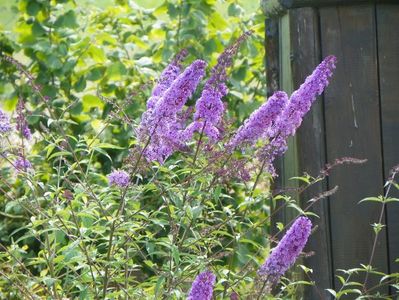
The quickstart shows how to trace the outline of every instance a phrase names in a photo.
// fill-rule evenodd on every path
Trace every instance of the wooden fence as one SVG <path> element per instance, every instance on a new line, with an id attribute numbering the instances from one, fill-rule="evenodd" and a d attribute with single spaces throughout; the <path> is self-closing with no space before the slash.
<path id="1" fill-rule="evenodd" d="M 316 253 L 305 261 L 314 271 L 312 278 L 318 286 L 306 289 L 304 299 L 328 299 L 328 295 L 323 289 L 340 286 L 334 275 L 336 270 L 357 267 L 361 264 L 367 264 L 370 256 L 374 234 L 370 224 L 378 221 L 380 206 L 372 203 L 357 204 L 364 197 L 383 195 L 385 182 L 391 168 L 399 162 L 399 1 L 325 0 L 267 0 L 262 3 L 266 14 L 266 49 L 268 93 L 281 89 L 290 92 L 301 84 L 323 57 L 332 54 L 338 57 L 338 65 L 330 85 L 305 119 L 296 137 L 290 141 L 290 150 L 279 163 L 280 176 L 276 187 L 286 187 L 293 184 L 288 179 L 306 172 L 315 176 L 327 163 L 344 156 L 369 159 L 367 163 L 360 165 L 341 166 L 332 171 L 326 183 L 320 184 L 300 196 L 305 202 L 318 193 L 339 186 L 338 191 L 328 199 L 317 203 L 314 211 L 322 217 L 316 221 L 317 229 L 310 239 L 307 249 Z M 399 264 L 394 262 L 399 256 L 399 203 L 388 204 L 384 217 L 387 226 L 380 235 L 373 266 L 384 272 L 399 272 Z M 292 217 L 286 211 L 279 214 L 278 218 L 286 221 Z M 371 277 L 369 286 L 376 284 L 376 279 Z"/>

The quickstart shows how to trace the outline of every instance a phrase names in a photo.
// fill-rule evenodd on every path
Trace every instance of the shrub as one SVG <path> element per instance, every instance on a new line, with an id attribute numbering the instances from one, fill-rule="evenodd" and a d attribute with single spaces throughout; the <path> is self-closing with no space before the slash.
<path id="1" fill-rule="evenodd" d="M 293 268 L 291 276 L 286 272 L 301 255 L 312 228 L 311 205 L 334 192 L 336 188 L 317 196 L 303 209 L 290 197 L 281 193 L 273 195 L 268 185 L 277 175 L 272 163 L 287 150 L 287 138 L 294 135 L 312 104 L 328 84 L 336 62 L 335 56 L 328 56 L 290 97 L 284 92 L 276 92 L 238 127 L 242 117 L 237 108 L 250 107 L 242 100 L 252 94 L 256 100 L 264 98 L 259 55 L 261 26 L 251 30 L 219 31 L 213 23 L 229 28 L 210 1 L 166 2 L 155 10 L 146 10 L 121 1 L 104 11 L 93 12 L 85 19 L 72 1 L 19 1 L 18 41 L 2 35 L 1 44 L 4 111 L 0 111 L 1 160 L 0 183 L 2 210 L 0 256 L 0 296 L 5 299 L 161 299 L 264 298 L 295 298 L 301 285 L 313 283 L 302 279 L 312 271 L 304 266 Z M 270 201 L 280 201 L 302 215 L 285 225 L 278 223 L 278 233 L 270 238 Z M 315 177 L 308 175 L 297 178 L 306 183 L 299 192 L 326 178 L 329 169 L 339 164 L 363 162 L 350 158 L 342 158 Z M 354 291 L 348 275 L 340 291 L 329 291 L 338 298 Z M 235 22 L 243 14 L 235 1 L 228 4 L 228 14 Z M 154 83 L 149 80 L 157 75 L 163 61 L 170 61 Z M 396 280 L 395 275 L 384 275 L 383 280 Z M 374 226 L 377 238 L 382 220 Z M 276 237 L 284 232 L 284 236 L 275 247 Z M 369 265 L 361 269 L 368 273 L 374 272 Z M 252 26 L 252 21 L 243 21 L 242 27 Z M 384 204 L 391 198 L 375 198 Z M 161 21 L 166 14 L 173 20 Z"/>

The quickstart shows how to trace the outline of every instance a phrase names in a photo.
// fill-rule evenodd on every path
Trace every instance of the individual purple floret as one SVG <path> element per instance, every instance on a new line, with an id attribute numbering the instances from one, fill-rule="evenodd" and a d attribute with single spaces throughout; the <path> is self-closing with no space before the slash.
<path id="1" fill-rule="evenodd" d="M 25 171 L 25 172 L 32 167 L 31 163 L 25 158 L 23 156 L 19 156 L 14 162 L 14 166 L 17 171 Z"/>
<path id="2" fill-rule="evenodd" d="M 214 285 L 216 281 L 216 277 L 213 273 L 209 271 L 205 271 L 205 272 L 200 273 L 196 278 L 192 284 L 192 286 L 188 297 L 187 300 L 211 300 L 212 298 Z"/>
<path id="3" fill-rule="evenodd" d="M 181 62 L 185 59 L 188 54 L 188 50 L 184 49 L 178 53 L 167 67 L 163 70 L 157 83 L 152 92 L 151 96 L 147 102 L 147 108 L 150 109 L 154 108 L 155 105 L 164 92 L 169 88 L 173 81 L 177 78 L 181 71 Z"/>
<path id="4" fill-rule="evenodd" d="M 187 100 L 191 97 L 200 81 L 204 75 L 206 64 L 203 60 L 196 60 L 181 74 L 174 80 L 169 88 L 165 91 L 160 99 L 156 103 L 153 109 L 149 109 L 143 114 L 141 123 L 139 129 L 139 137 L 143 144 L 150 138 L 148 145 L 145 145 L 144 155 L 148 161 L 156 161 L 163 163 L 165 159 L 175 151 L 183 146 L 181 135 L 183 129 L 184 123 L 180 116 L 183 107 Z"/>
<path id="5" fill-rule="evenodd" d="M 129 185 L 130 181 L 130 177 L 128 173 L 122 170 L 115 170 L 108 175 L 109 184 L 111 185 L 115 185 L 121 187 L 126 187 Z"/>
<path id="6" fill-rule="evenodd" d="M 194 117 L 194 123 L 190 125 L 185 134 L 185 139 L 190 139 L 192 135 L 195 131 L 201 131 L 203 130 L 206 135 L 213 140 L 219 139 L 220 133 L 217 127 L 222 118 L 224 110 L 224 106 L 222 99 L 228 92 L 226 84 L 227 76 L 226 69 L 231 66 L 233 57 L 237 52 L 241 44 L 253 31 L 248 31 L 242 35 L 231 45 L 225 49 L 218 59 L 217 63 L 212 69 L 210 78 L 207 81 L 205 85 L 200 98 L 196 103 L 196 111 Z"/>
<path id="7" fill-rule="evenodd" d="M 28 140 L 30 140 L 32 136 L 30 129 L 28 126 L 28 124 L 24 113 L 25 107 L 24 103 L 22 99 L 20 99 L 17 106 L 17 129 L 21 134 L 24 137 Z"/>
<path id="8" fill-rule="evenodd" d="M 12 128 L 10 123 L 10 119 L 8 115 L 1 110 L 0 111 L 0 133 L 6 133 L 10 132 Z"/>
<path id="9" fill-rule="evenodd" d="M 288 95 L 284 92 L 278 91 L 273 94 L 267 101 L 250 115 L 250 116 L 238 130 L 229 143 L 228 146 L 233 149 L 244 144 L 248 144 L 251 145 L 255 144 L 258 139 L 265 136 L 270 128 L 274 123 L 285 107 L 288 101 Z"/>
<path id="10" fill-rule="evenodd" d="M 274 248 L 264 264 L 260 267 L 257 273 L 263 279 L 267 280 L 268 283 L 273 284 L 277 283 L 279 279 L 294 263 L 306 244 L 311 232 L 312 225 L 311 220 L 301 215 L 293 224 L 275 248 Z"/>

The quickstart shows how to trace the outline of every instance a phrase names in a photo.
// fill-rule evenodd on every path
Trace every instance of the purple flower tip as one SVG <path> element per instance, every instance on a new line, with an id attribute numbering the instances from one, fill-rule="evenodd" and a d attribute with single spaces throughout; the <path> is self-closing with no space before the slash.
<path id="1" fill-rule="evenodd" d="M 108 175 L 109 184 L 111 185 L 115 185 L 121 187 L 125 187 L 129 185 L 130 181 L 130 177 L 128 173 L 124 171 L 120 170 L 116 170 L 114 171 Z"/>
<path id="2" fill-rule="evenodd" d="M 7 114 L 0 110 L 0 133 L 6 133 L 10 131 L 11 131 L 12 127 L 11 128 L 10 120 Z"/>
<path id="3" fill-rule="evenodd" d="M 170 85 L 163 93 L 153 106 L 151 105 L 143 115 L 138 132 L 140 141 L 144 143 L 148 139 L 150 140 L 144 152 L 144 155 L 148 161 L 156 161 L 163 163 L 167 157 L 171 155 L 174 151 L 184 148 L 184 141 L 182 140 L 183 124 L 184 123 L 181 117 L 183 108 L 186 102 L 192 95 L 205 73 L 206 62 L 201 60 L 195 60 L 192 64 L 185 69 Z"/>
<path id="4" fill-rule="evenodd" d="M 311 232 L 312 225 L 311 220 L 301 215 L 293 224 L 278 244 L 272 251 L 270 255 L 258 271 L 258 275 L 265 279 L 272 284 L 277 283 L 279 279 L 294 263 L 306 244 Z"/>
<path id="5" fill-rule="evenodd" d="M 209 271 L 205 271 L 205 272 L 200 273 L 196 278 L 192 284 L 192 286 L 188 297 L 187 300 L 211 300 L 212 298 L 213 292 L 213 288 L 216 281 L 216 277 L 213 273 Z"/>
<path id="6" fill-rule="evenodd" d="M 28 160 L 21 156 L 20 156 L 15 160 L 14 165 L 15 169 L 18 171 L 28 171 L 26 170 L 32 167 L 32 166 L 30 162 Z"/>
<path id="7" fill-rule="evenodd" d="M 256 143 L 257 140 L 262 137 L 267 137 L 266 135 L 272 126 L 276 121 L 278 117 L 285 107 L 288 101 L 288 97 L 286 93 L 281 91 L 277 91 L 262 105 L 250 115 L 250 116 L 238 130 L 227 146 L 233 149 L 244 144 L 248 144 L 250 145 Z"/>
<path id="8" fill-rule="evenodd" d="M 24 137 L 28 140 L 30 140 L 32 136 L 31 132 L 26 119 L 25 105 L 23 100 L 21 98 L 18 103 L 17 110 L 17 125 L 16 127 L 17 129 L 21 134 Z"/>

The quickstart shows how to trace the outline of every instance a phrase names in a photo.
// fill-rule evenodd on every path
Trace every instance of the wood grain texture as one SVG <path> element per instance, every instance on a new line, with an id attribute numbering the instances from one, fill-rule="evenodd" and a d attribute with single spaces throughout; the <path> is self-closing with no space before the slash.
<path id="1" fill-rule="evenodd" d="M 330 198 L 332 255 L 334 269 L 346 269 L 359 266 L 359 264 L 367 264 L 370 256 L 374 234 L 370 224 L 377 221 L 380 207 L 371 203 L 357 204 L 363 198 L 382 194 L 383 179 L 379 97 L 375 13 L 375 5 L 360 5 L 358 6 L 332 7 L 320 8 L 320 19 L 323 57 L 332 53 L 338 57 L 338 63 L 334 78 L 325 93 L 326 146 L 328 162 L 344 156 L 349 156 L 369 159 L 366 164 L 358 166 L 342 166 L 332 171 L 329 180 L 329 186 L 339 185 L 339 191 Z M 374 260 L 372 265 L 385 273 L 388 269 L 386 235 L 384 230 L 380 236 Z M 372 276 L 368 286 L 376 284 L 376 280 Z M 336 279 L 336 287 L 341 286 Z"/>
<path id="2" fill-rule="evenodd" d="M 399 36 L 398 32 L 399 24 L 399 5 L 378 5 L 376 12 L 378 43 L 379 75 L 382 129 L 382 136 L 384 160 L 384 178 L 387 179 L 391 168 L 399 163 Z M 387 205 L 387 217 L 389 248 L 390 264 L 390 272 L 399 272 L 399 264 L 393 261 L 399 257 L 399 203 L 392 203 Z M 393 188 L 391 196 L 399 197 L 399 192 Z"/>
<path id="3" fill-rule="evenodd" d="M 273 93 L 279 89 L 279 79 L 280 75 L 279 68 L 280 70 L 279 61 L 279 23 L 278 19 L 269 18 L 265 20 L 265 49 L 267 54 L 266 57 L 266 74 L 267 92 L 267 96 L 270 97 Z"/>
<path id="4" fill-rule="evenodd" d="M 267 93 L 267 97 L 269 97 L 276 91 L 280 89 L 280 33 L 279 35 L 280 27 L 280 23 L 278 18 L 267 18 L 265 21 L 265 41 L 266 63 L 266 71 Z M 272 218 L 272 223 L 282 220 L 284 217 L 283 211 L 280 213 L 275 213 Z M 281 174 L 283 169 L 283 162 L 280 160 L 275 162 L 275 166 L 278 173 Z M 279 187 L 283 184 L 280 176 L 273 184 L 273 188 Z M 272 211 L 276 211 L 281 204 L 279 203 L 270 202 Z M 271 235 L 274 235 L 276 232 L 276 228 L 272 227 L 271 231 Z"/>
<path id="5" fill-rule="evenodd" d="M 325 6 L 346 5 L 357 5 L 361 4 L 392 3 L 397 3 L 397 0 L 280 0 L 282 6 L 290 8 L 307 7 L 320 7 Z"/>
<path id="6" fill-rule="evenodd" d="M 320 42 L 317 10 L 312 8 L 290 9 L 292 72 L 294 88 L 297 89 L 320 62 L 321 57 L 320 48 Z M 304 299 L 327 299 L 331 296 L 324 290 L 332 287 L 333 279 L 330 245 L 329 214 L 328 200 L 324 199 L 316 203 L 311 210 L 321 217 L 312 220 L 317 229 L 311 236 L 306 247 L 305 251 L 313 251 L 316 253 L 305 260 L 305 264 L 313 269 L 312 280 L 315 280 L 315 286 L 307 287 L 304 292 Z M 320 96 L 312 107 L 311 111 L 307 115 L 297 133 L 298 161 L 298 174 L 304 172 L 316 176 L 326 163 L 325 150 L 324 121 L 323 104 Z M 306 202 L 316 195 L 326 191 L 327 187 L 326 182 L 322 182 L 306 190 L 301 197 L 302 207 L 306 206 Z"/>
<path id="7" fill-rule="evenodd" d="M 277 18 L 281 16 L 286 13 L 288 9 L 296 8 L 315 7 L 338 6 L 346 6 L 366 4 L 398 4 L 398 0 L 261 0 L 261 6 L 264 13 L 268 18 Z"/>
<path id="8" fill-rule="evenodd" d="M 290 42 L 290 22 L 288 15 L 284 15 L 279 20 L 279 85 L 278 89 L 285 90 L 289 95 L 292 91 L 292 76 L 290 52 L 291 47 Z M 275 180 L 273 186 L 274 190 L 296 189 L 298 187 L 297 182 L 289 180 L 292 177 L 298 175 L 297 168 L 297 152 L 295 138 L 294 136 L 288 140 L 288 149 L 284 156 L 277 159 L 274 164 L 279 175 Z M 271 220 L 272 224 L 276 224 L 277 221 L 286 224 L 296 217 L 296 213 L 292 210 L 282 209 L 278 212 L 273 214 Z M 284 203 L 280 200 L 273 208 L 273 210 L 277 210 Z M 278 230 L 275 226 L 272 226 L 272 235 L 276 234 Z M 286 194 L 288 194 L 292 197 L 297 198 L 296 192 L 291 192 Z M 278 237 L 280 240 L 281 236 Z"/>

